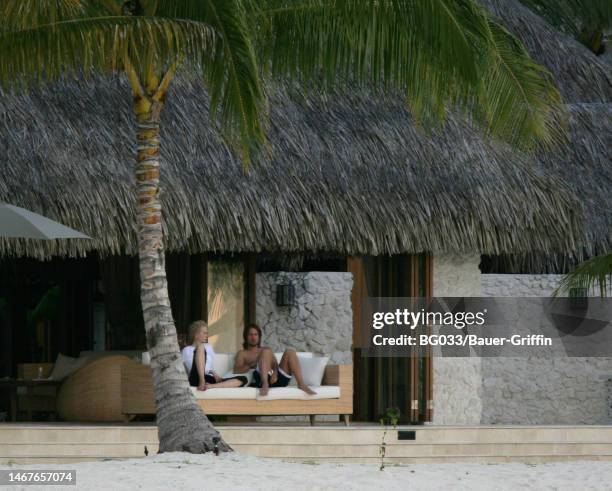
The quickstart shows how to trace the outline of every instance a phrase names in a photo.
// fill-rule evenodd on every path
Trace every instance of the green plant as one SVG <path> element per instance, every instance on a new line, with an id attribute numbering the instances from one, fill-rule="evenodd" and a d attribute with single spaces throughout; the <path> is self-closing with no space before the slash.
<path id="1" fill-rule="evenodd" d="M 556 296 L 563 292 L 571 293 L 572 289 L 579 289 L 587 293 L 596 286 L 599 288 L 599 293 L 602 298 L 607 296 L 609 291 L 612 291 L 612 253 L 597 256 L 590 259 L 577 266 L 574 270 L 564 276 L 558 288 L 555 290 L 554 295 Z"/>
<path id="2" fill-rule="evenodd" d="M 59 285 L 57 285 L 52 287 L 43 294 L 34 308 L 27 313 L 27 321 L 29 325 L 33 325 L 40 320 L 44 320 L 48 321 L 57 319 L 58 317 L 61 294 Z"/>
<path id="3" fill-rule="evenodd" d="M 400 412 L 399 408 L 387 408 L 386 412 L 379 418 L 380 425 L 384 427 L 379 453 L 381 460 L 379 469 L 380 471 L 384 470 L 385 466 L 386 446 L 386 436 L 390 425 L 394 429 L 396 428 L 399 421 L 400 416 Z"/>

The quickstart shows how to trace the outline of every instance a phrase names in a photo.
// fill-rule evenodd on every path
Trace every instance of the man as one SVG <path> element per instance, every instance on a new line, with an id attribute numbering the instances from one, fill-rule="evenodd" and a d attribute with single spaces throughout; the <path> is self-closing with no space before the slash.
<path id="1" fill-rule="evenodd" d="M 266 347 L 261 347 L 262 330 L 257 324 L 250 324 L 243 330 L 243 349 L 236 354 L 234 373 L 245 373 L 254 368 L 252 386 L 260 388 L 260 393 L 263 397 L 268 394 L 270 388 L 279 387 L 286 387 L 294 375 L 298 388 L 311 395 L 317 394 L 305 384 L 303 380 L 300 363 L 295 349 L 287 349 L 283 354 L 279 364 L 272 350 Z"/>

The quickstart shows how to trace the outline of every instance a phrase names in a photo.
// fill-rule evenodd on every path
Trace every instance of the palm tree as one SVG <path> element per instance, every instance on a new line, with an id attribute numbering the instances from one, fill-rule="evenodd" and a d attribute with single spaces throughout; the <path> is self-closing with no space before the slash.
<path id="1" fill-rule="evenodd" d="M 549 144 L 557 138 L 557 113 L 561 100 L 546 71 L 531 60 L 520 43 L 470 0 L 19 0 L 0 0 L 0 87 L 6 90 L 25 90 L 32 85 L 68 76 L 87 77 L 97 73 L 124 73 L 130 84 L 136 128 L 137 150 L 135 169 L 142 308 L 154 382 L 160 451 L 210 452 L 219 436 L 197 404 L 189 388 L 181 361 L 167 289 L 159 180 L 160 121 L 169 88 L 181 64 L 201 78 L 210 96 L 210 118 L 219 122 L 246 166 L 265 142 L 266 97 L 262 82 L 266 77 L 287 77 L 315 87 L 368 84 L 404 93 L 414 115 L 424 121 L 441 119 L 446 107 L 465 110 L 494 135 L 528 146 L 538 142 Z M 220 450 L 230 450 L 225 441 L 217 440 Z"/>

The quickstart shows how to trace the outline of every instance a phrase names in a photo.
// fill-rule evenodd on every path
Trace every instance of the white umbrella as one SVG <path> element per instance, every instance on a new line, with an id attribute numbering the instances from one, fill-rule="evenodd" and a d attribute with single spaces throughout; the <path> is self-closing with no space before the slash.
<path id="1" fill-rule="evenodd" d="M 19 207 L 3 203 L 0 203 L 0 237 L 13 238 L 42 239 L 46 240 L 53 239 L 79 238 L 86 239 L 91 238 L 86 235 L 40 215 Z"/>

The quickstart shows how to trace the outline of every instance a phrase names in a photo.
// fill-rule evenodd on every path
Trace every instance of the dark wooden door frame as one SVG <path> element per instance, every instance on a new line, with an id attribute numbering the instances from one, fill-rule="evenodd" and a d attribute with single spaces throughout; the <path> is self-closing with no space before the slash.
<path id="1" fill-rule="evenodd" d="M 425 421 L 430 422 L 433 420 L 433 359 L 431 346 L 427 347 L 425 362 L 425 396 L 426 402 Z M 433 295 L 433 257 L 431 254 L 427 254 L 426 258 L 425 287 L 425 293 L 427 298 L 431 298 Z"/>
<path id="2" fill-rule="evenodd" d="M 433 361 L 430 348 L 426 354 L 424 365 L 424 401 L 425 407 L 423 412 L 420 411 L 419 402 L 419 394 L 421 390 L 419 372 L 419 359 L 415 356 L 411 356 L 410 367 L 410 421 L 415 423 L 433 420 Z M 368 292 L 365 277 L 363 258 L 359 256 L 348 256 L 347 261 L 347 271 L 353 273 L 353 288 L 351 294 L 351 301 L 353 313 L 353 348 L 361 346 L 362 300 L 368 296 Z M 431 255 L 427 254 L 424 261 L 424 265 L 418 263 L 420 259 L 418 255 L 411 255 L 410 260 L 410 276 L 405 280 L 409 282 L 409 291 L 411 296 L 416 297 L 422 294 L 426 297 L 431 297 L 433 292 L 433 259 Z M 354 359 L 354 380 L 359 380 L 359 359 Z M 424 275 L 424 288 L 420 288 L 421 275 Z"/>
<path id="3" fill-rule="evenodd" d="M 244 296 L 245 300 L 245 326 L 256 322 L 256 273 L 257 255 L 254 253 L 249 253 L 244 256 L 244 265 L 245 283 L 244 281 L 245 292 Z"/>

